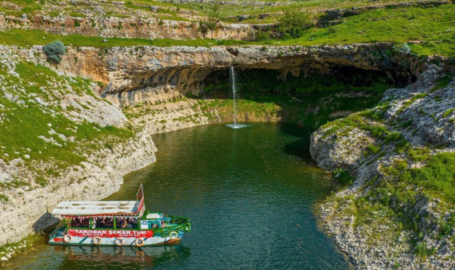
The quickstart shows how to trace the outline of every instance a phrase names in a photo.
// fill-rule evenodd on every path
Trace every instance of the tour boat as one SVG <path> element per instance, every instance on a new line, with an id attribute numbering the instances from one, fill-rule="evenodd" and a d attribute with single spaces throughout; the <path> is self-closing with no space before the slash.
<path id="1" fill-rule="evenodd" d="M 179 241 L 185 233 L 191 231 L 191 226 L 190 219 L 176 216 L 166 215 L 162 213 L 152 212 L 145 210 L 143 186 L 141 185 L 136 196 L 137 201 L 71 201 L 61 202 L 52 210 L 52 215 L 63 220 L 63 226 L 56 228 L 50 236 L 49 244 L 68 245 L 130 246 L 147 246 L 160 245 Z"/>

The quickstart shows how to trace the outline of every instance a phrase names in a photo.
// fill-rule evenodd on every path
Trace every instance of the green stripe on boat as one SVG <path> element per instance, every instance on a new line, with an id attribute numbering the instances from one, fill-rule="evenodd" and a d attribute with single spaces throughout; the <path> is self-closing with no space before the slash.
<path id="1" fill-rule="evenodd" d="M 83 238 L 79 243 L 79 244 L 83 244 L 81 243 L 84 242 L 88 237 L 87 236 Z"/>

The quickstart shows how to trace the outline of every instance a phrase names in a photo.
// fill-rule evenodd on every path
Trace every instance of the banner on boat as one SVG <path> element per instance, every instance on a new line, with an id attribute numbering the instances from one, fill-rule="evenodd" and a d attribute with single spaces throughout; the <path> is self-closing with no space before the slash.
<path id="1" fill-rule="evenodd" d="M 149 238 L 153 236 L 153 231 L 146 231 L 124 230 L 93 230 L 72 229 L 68 230 L 68 235 L 75 237 L 94 237 L 109 238 L 122 237 Z"/>

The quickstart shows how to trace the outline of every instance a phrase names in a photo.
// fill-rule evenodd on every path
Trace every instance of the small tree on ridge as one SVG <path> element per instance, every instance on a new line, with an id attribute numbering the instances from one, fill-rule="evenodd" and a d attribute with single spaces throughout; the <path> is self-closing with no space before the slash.
<path id="1" fill-rule="evenodd" d="M 50 61 L 58 64 L 59 63 L 61 62 L 62 58 L 61 56 L 65 54 L 66 53 L 66 49 L 63 43 L 59 41 L 56 41 L 54 42 L 44 46 L 43 49 L 45 53 L 47 56 L 48 61 Z"/>

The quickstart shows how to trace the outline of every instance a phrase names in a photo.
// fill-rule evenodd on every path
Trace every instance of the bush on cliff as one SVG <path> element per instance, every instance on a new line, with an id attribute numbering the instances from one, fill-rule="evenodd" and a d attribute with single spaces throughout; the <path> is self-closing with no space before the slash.
<path id="1" fill-rule="evenodd" d="M 305 29 L 309 28 L 312 24 L 312 23 L 308 15 L 297 10 L 292 10 L 288 11 L 285 11 L 281 17 L 280 17 L 278 25 L 276 29 L 276 35 L 280 38 L 285 40 L 288 39 L 297 38 L 301 37 Z"/>
<path id="2" fill-rule="evenodd" d="M 349 172 L 344 170 L 340 168 L 338 168 L 333 172 L 335 176 L 335 177 L 340 184 L 345 185 L 349 185 L 353 183 L 354 179 Z"/>
<path id="3" fill-rule="evenodd" d="M 45 53 L 47 56 L 48 61 L 56 63 L 60 63 L 62 59 L 61 56 L 65 54 L 66 53 L 66 49 L 63 43 L 59 41 L 55 41 L 55 42 L 49 44 L 43 47 L 43 49 Z"/>

